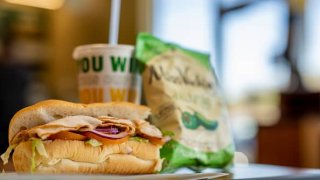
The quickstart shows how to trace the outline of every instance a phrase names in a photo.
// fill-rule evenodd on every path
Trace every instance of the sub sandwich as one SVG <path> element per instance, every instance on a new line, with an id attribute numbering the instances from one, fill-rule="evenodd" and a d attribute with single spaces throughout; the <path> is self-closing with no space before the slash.
<path id="1" fill-rule="evenodd" d="M 9 142 L 9 146 L 7 150 L 1 157 L 5 164 L 7 162 L 13 150 L 12 158 L 15 170 L 19 173 L 27 173 L 31 172 L 40 173 L 57 173 L 106 174 L 137 174 L 154 173 L 161 170 L 161 166 L 162 162 L 159 150 L 166 141 L 168 137 L 163 137 L 162 132 L 157 128 L 145 120 L 150 114 L 150 109 L 147 107 L 124 102 L 118 102 L 86 104 L 80 104 L 57 100 L 46 100 L 25 108 L 17 112 L 10 121 L 8 138 Z"/>

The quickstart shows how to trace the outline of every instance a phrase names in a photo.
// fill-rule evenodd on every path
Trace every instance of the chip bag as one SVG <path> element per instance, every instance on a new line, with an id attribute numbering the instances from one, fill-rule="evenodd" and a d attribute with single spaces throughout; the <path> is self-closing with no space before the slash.
<path id="1" fill-rule="evenodd" d="M 137 39 L 135 56 L 137 60 L 142 66 L 141 70 L 143 82 L 143 92 L 146 104 L 151 108 L 153 115 L 151 118 L 152 122 L 164 131 L 170 131 L 175 132 L 172 140 L 165 144 L 160 152 L 162 158 L 164 158 L 164 171 L 169 172 L 181 167 L 188 167 L 195 168 L 204 167 L 223 168 L 232 163 L 234 148 L 230 129 L 227 122 L 227 111 L 218 90 L 217 81 L 210 63 L 209 55 L 189 50 L 173 44 L 166 43 L 146 33 L 140 33 Z"/>

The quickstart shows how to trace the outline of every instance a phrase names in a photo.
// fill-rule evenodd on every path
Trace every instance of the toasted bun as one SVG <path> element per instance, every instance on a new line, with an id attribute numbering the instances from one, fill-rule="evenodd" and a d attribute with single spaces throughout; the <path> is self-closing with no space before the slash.
<path id="1" fill-rule="evenodd" d="M 32 128 L 32 127 L 48 123 L 48 122 L 68 116 L 79 115 L 83 115 L 95 117 L 100 116 L 105 116 L 107 115 L 119 118 L 136 119 L 146 119 L 150 113 L 150 109 L 147 107 L 126 102 L 95 103 L 87 105 L 83 104 L 74 103 L 58 100 L 46 100 L 25 108 L 17 112 L 10 121 L 8 138 L 10 145 L 13 138 L 20 130 Z"/>
<path id="2" fill-rule="evenodd" d="M 145 142 L 129 141 L 121 144 L 111 145 L 105 145 L 98 147 L 93 147 L 81 141 L 56 140 L 54 141 L 44 141 L 45 148 L 47 152 L 48 158 L 41 156 L 37 153 L 35 158 L 36 166 L 35 172 L 38 173 L 81 173 L 86 174 L 90 173 L 127 174 L 138 174 L 153 173 L 160 170 L 162 161 L 161 163 L 159 152 L 159 147 L 150 143 Z M 19 173 L 29 173 L 31 168 L 32 146 L 32 141 L 27 141 L 19 144 L 16 148 L 13 155 L 13 159 L 15 170 Z"/>

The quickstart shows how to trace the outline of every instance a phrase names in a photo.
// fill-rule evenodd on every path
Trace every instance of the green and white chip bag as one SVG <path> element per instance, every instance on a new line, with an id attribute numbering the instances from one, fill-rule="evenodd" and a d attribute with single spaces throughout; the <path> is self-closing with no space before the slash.
<path id="1" fill-rule="evenodd" d="M 173 131 L 175 135 L 172 140 L 165 144 L 160 152 L 163 159 L 164 157 L 164 171 L 169 172 L 181 167 L 201 168 L 204 167 L 223 168 L 232 163 L 234 152 L 234 147 L 230 129 L 228 125 L 226 108 L 219 93 L 217 85 L 217 81 L 210 63 L 209 55 L 189 50 L 173 44 L 166 43 L 148 34 L 142 33 L 138 35 L 137 41 L 135 57 L 142 66 L 141 70 L 143 81 L 143 91 L 146 104 L 151 108 L 153 116 L 151 118 L 152 122 L 161 129 L 167 131 Z"/>

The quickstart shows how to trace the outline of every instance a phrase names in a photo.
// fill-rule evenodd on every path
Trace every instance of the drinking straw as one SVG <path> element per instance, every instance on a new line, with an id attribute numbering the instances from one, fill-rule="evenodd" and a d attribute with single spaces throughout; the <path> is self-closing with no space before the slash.
<path id="1" fill-rule="evenodd" d="M 118 42 L 118 38 L 119 24 L 120 12 L 121 4 L 121 0 L 112 0 L 111 3 L 111 11 L 110 18 L 109 35 L 109 44 L 117 44 Z"/>

